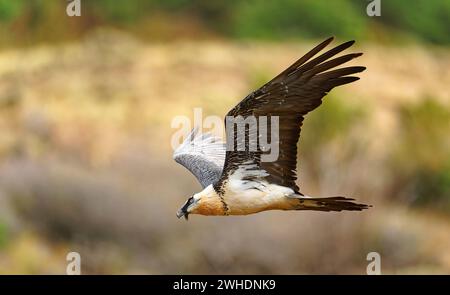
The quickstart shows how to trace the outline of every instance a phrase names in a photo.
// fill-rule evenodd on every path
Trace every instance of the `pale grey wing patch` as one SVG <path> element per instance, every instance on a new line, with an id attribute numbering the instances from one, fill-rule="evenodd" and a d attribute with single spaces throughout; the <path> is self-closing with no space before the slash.
<path id="1" fill-rule="evenodd" d="M 179 154 L 174 157 L 176 162 L 182 165 L 186 168 L 195 176 L 202 186 L 204 188 L 218 181 L 221 175 L 223 167 L 218 166 L 204 157 L 203 155 Z"/>
<path id="2" fill-rule="evenodd" d="M 194 128 L 190 134 L 186 139 L 175 151 L 173 155 L 174 160 L 185 167 L 195 176 L 202 186 L 204 188 L 218 181 L 222 173 L 225 159 L 226 147 L 224 142 L 210 133 L 199 133 L 197 128 Z"/>

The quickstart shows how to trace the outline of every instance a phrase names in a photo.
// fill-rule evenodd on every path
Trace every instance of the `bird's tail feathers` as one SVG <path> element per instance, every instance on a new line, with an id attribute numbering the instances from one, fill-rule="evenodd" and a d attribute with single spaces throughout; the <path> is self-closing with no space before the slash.
<path id="1" fill-rule="evenodd" d="M 305 210 L 328 211 L 341 211 L 345 210 L 350 211 L 361 211 L 370 207 L 372 207 L 371 205 L 361 204 L 353 202 L 355 199 L 339 196 L 334 197 L 325 197 L 321 198 L 303 197 L 299 197 L 298 199 L 300 203 L 298 208 L 295 210 Z"/>

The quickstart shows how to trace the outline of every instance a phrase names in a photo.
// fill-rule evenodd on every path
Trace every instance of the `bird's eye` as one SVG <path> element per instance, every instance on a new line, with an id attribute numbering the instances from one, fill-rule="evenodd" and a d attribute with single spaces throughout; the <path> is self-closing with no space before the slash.
<path id="1" fill-rule="evenodd" d="M 192 204 L 194 201 L 194 200 L 193 196 L 189 198 L 188 203 L 188 204 Z"/>

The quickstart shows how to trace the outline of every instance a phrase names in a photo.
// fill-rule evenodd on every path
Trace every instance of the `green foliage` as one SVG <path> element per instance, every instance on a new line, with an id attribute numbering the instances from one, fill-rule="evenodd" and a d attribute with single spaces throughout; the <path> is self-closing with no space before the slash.
<path id="1" fill-rule="evenodd" d="M 1 222 L 0 223 L 0 248 L 4 247 L 6 244 L 8 240 L 8 231 L 5 223 Z"/>
<path id="2" fill-rule="evenodd" d="M 269 1 L 254 1 L 241 1 L 235 11 L 233 33 L 240 37 L 254 37 L 258 38 L 271 39 L 326 36 L 330 34 L 348 38 L 360 38 L 364 33 L 366 16 L 347 1 L 325 1 L 307 0 L 301 1 L 291 0 Z"/>
<path id="3" fill-rule="evenodd" d="M 366 110 L 362 106 L 349 103 L 339 97 L 333 92 L 325 97 L 321 106 L 309 114 L 305 116 L 298 146 L 299 154 L 301 158 L 299 161 L 300 165 L 306 165 L 313 183 L 321 183 L 323 180 L 323 163 L 324 155 L 330 155 L 331 152 L 339 164 L 339 169 L 346 170 L 345 165 L 353 159 L 361 147 L 362 140 L 352 138 L 354 128 L 360 126 L 367 116 Z"/>
<path id="4" fill-rule="evenodd" d="M 417 197 L 415 203 L 419 205 L 425 204 L 426 205 L 432 205 L 438 208 L 443 209 L 447 212 L 450 212 L 450 159 L 448 162 L 443 164 L 438 170 L 434 171 L 419 170 L 414 176 L 416 177 L 412 180 L 414 184 L 414 189 Z"/>
<path id="5" fill-rule="evenodd" d="M 182 16 L 185 22 L 193 22 L 203 30 L 229 37 L 272 40 L 306 38 L 321 38 L 332 35 L 348 39 L 359 38 L 370 38 L 382 34 L 388 37 L 393 34 L 411 36 L 417 39 L 439 44 L 450 44 L 450 2 L 437 0 L 418 0 L 412 5 L 410 0 L 382 1 L 382 17 L 369 17 L 366 13 L 366 7 L 369 2 L 360 0 L 336 0 L 332 1 L 320 0 L 223 0 L 212 1 L 206 0 L 136 0 L 122 1 L 108 0 L 82 1 L 82 16 L 78 18 L 70 18 L 65 15 L 65 1 L 21 0 L 0 0 L 0 19 L 2 36 L 0 42 L 11 44 L 19 43 L 26 37 L 28 42 L 61 40 L 75 37 L 98 26 L 108 25 L 135 32 L 148 31 L 148 21 L 162 13 L 167 18 L 162 26 L 182 26 L 187 23 L 171 22 Z M 11 29 L 20 27 L 20 34 Z M 168 34 L 175 34 L 170 29 Z"/>
<path id="6" fill-rule="evenodd" d="M 428 168 L 426 169 L 439 170 L 443 163 L 442 160 L 450 157 L 449 135 L 450 133 L 450 112 L 447 107 L 432 99 L 425 99 L 422 103 L 415 105 L 408 105 L 403 107 L 399 110 L 400 126 L 400 134 L 398 150 L 398 157 L 401 162 L 401 166 L 411 170 Z"/>
<path id="7" fill-rule="evenodd" d="M 91 12 L 92 14 L 100 16 L 108 22 L 112 22 L 127 23 L 131 22 L 136 19 L 143 17 L 148 11 L 150 7 L 151 2 L 142 0 L 127 1 L 125 2 L 113 0 L 97 0 L 84 3 L 82 3 L 87 5 L 87 10 Z"/>
<path id="8" fill-rule="evenodd" d="M 23 10 L 24 6 L 24 1 L 22 0 L 8 1 L 10 0 L 0 0 L 0 22 L 7 22 L 12 20 L 20 15 Z"/>
<path id="9" fill-rule="evenodd" d="M 438 0 L 417 0 L 413 3 L 408 0 L 396 0 L 394 1 L 384 1 L 382 5 L 382 15 L 380 21 L 388 26 L 416 36 L 423 40 L 438 43 L 450 44 L 450 2 Z"/>
<path id="10" fill-rule="evenodd" d="M 450 212 L 450 112 L 446 106 L 439 103 L 436 100 L 428 99 L 417 105 L 410 105 L 402 107 L 399 111 L 400 123 L 400 133 L 397 140 L 392 161 L 393 168 L 398 176 L 395 182 L 402 187 L 411 189 L 411 193 L 415 198 L 415 203 L 420 204 L 432 204 L 437 207 L 444 206 Z"/>
<path id="11" fill-rule="evenodd" d="M 304 121 L 304 125 L 301 136 L 302 148 L 306 148 L 306 153 L 312 153 L 317 150 L 317 146 L 325 145 L 337 138 L 348 133 L 354 122 L 361 119 L 364 114 L 364 110 L 357 106 L 343 103 L 340 99 L 331 93 L 324 99 L 322 106 L 307 115 Z"/>

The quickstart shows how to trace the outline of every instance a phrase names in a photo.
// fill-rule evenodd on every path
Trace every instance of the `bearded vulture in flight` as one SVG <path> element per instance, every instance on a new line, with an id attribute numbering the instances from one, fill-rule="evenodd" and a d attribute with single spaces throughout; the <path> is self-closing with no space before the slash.
<path id="1" fill-rule="evenodd" d="M 227 136 L 231 131 L 231 142 L 228 146 L 210 134 L 199 134 L 195 127 L 190 135 L 174 152 L 174 160 L 184 166 L 194 174 L 203 187 L 202 191 L 191 196 L 177 213 L 178 219 L 183 216 L 187 219 L 189 214 L 214 215 L 222 216 L 233 215 L 245 215 L 268 210 L 299 210 L 340 211 L 345 210 L 360 211 L 370 206 L 351 202 L 355 199 L 340 196 L 321 198 L 310 197 L 301 193 L 296 183 L 297 145 L 304 116 L 322 103 L 322 98 L 335 87 L 353 82 L 360 78 L 351 75 L 366 70 L 361 66 L 355 66 L 333 69 L 363 54 L 361 53 L 352 53 L 336 57 L 334 56 L 353 45 L 355 41 L 349 41 L 315 57 L 314 57 L 334 39 L 331 37 L 318 45 L 277 76 L 257 90 L 245 97 L 241 102 L 228 112 L 227 117 L 241 117 L 279 116 L 278 158 L 274 161 L 262 161 L 261 157 L 264 153 L 261 148 L 249 149 L 250 143 L 246 140 L 244 149 L 234 148 L 238 144 L 234 125 L 226 127 Z M 251 131 L 245 130 L 246 136 Z"/>

